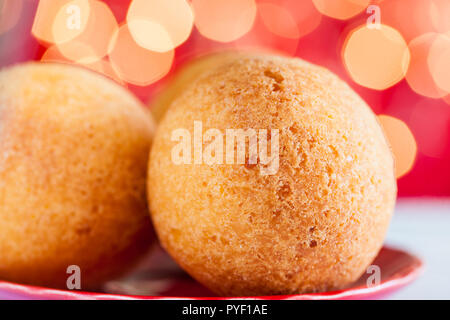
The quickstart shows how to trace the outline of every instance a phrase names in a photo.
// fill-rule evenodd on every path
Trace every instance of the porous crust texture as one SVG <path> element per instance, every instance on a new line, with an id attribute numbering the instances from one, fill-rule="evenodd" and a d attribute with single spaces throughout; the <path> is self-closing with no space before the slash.
<path id="1" fill-rule="evenodd" d="M 148 155 L 154 131 L 154 125 L 150 115 L 143 107 L 140 102 L 124 89 L 110 80 L 82 68 L 57 64 L 28 63 L 4 69 L 0 73 L 0 280 L 65 288 L 68 265 L 80 266 L 82 289 L 95 288 L 105 280 L 119 275 L 132 265 L 137 258 L 147 251 L 154 237 L 148 213 L 145 190 Z"/>
<path id="2" fill-rule="evenodd" d="M 148 182 L 148 193 L 154 225 L 162 245 L 189 274 L 219 295 L 236 296 L 290 294 L 333 290 L 343 288 L 359 278 L 376 256 L 382 245 L 394 207 L 396 192 L 393 158 L 381 128 L 370 108 L 349 86 L 328 70 L 297 59 L 255 55 L 238 59 L 209 71 L 194 82 L 173 102 L 158 128 L 150 158 Z M 203 122 L 203 132 L 211 128 L 217 128 L 223 132 L 227 129 L 280 129 L 279 171 L 273 175 L 261 175 L 260 165 L 241 165 L 175 164 L 171 159 L 171 150 L 177 142 L 171 141 L 171 131 L 180 128 L 187 128 L 194 138 L 193 121 Z"/>

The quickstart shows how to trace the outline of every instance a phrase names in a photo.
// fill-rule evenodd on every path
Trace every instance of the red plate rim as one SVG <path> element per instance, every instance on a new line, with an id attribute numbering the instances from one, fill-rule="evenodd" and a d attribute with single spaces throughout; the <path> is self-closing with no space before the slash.
<path id="1" fill-rule="evenodd" d="M 361 286 L 335 291 L 307 294 L 243 297 L 205 297 L 147 296 L 125 295 L 88 292 L 63 290 L 18 284 L 0 280 L 0 300 L 1 298 L 1 291 L 14 295 L 19 295 L 24 298 L 37 299 L 86 300 L 237 300 L 241 299 L 248 300 L 319 300 L 364 299 L 370 298 L 375 295 L 381 296 L 404 286 L 412 282 L 422 274 L 424 269 L 424 263 L 420 258 L 402 250 L 394 249 L 390 247 L 384 246 L 383 249 L 405 255 L 411 259 L 411 263 L 406 267 L 383 281 L 378 285 L 373 287 Z"/>

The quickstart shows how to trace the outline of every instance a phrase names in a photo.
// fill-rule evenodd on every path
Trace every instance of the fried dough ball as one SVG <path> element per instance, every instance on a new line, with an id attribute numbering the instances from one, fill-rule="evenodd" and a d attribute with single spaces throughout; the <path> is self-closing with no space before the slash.
<path id="1" fill-rule="evenodd" d="M 380 250 L 393 211 L 396 195 L 393 158 L 387 142 L 373 112 L 349 86 L 328 70 L 297 59 L 269 56 L 241 57 L 218 67 L 201 76 L 173 102 L 157 130 L 149 161 L 148 193 L 154 225 L 162 245 L 179 264 L 194 278 L 220 295 L 235 296 L 289 294 L 326 291 L 343 288 L 358 279 Z M 264 162 L 260 156 L 257 163 L 252 165 L 248 145 L 245 163 L 226 164 L 226 129 L 256 129 L 279 130 L 279 157 L 279 166 L 269 174 L 265 171 L 273 162 Z M 187 129 L 190 135 L 191 162 L 175 160 L 173 153 L 185 139 L 179 139 L 180 129 Z M 195 163 L 194 121 L 201 122 L 203 135 L 203 163 Z M 223 150 L 223 162 L 205 162 L 206 149 L 220 137 L 223 133 L 223 149 L 217 148 L 211 155 Z M 216 129 L 214 138 L 205 134 L 210 129 Z M 266 139 L 269 150 L 274 138 Z"/>
<path id="2" fill-rule="evenodd" d="M 84 69 L 72 66 L 55 64 L 28 63 L 1 70 L 0 75 L 0 279 L 22 283 L 65 288 L 67 279 L 74 273 L 67 267 L 75 265 L 81 268 L 81 289 L 97 287 L 102 281 L 119 275 L 130 267 L 148 248 L 154 237 L 146 203 L 145 184 L 149 149 L 154 131 L 154 124 L 149 113 L 145 111 L 140 102 L 123 88 L 108 79 Z"/>

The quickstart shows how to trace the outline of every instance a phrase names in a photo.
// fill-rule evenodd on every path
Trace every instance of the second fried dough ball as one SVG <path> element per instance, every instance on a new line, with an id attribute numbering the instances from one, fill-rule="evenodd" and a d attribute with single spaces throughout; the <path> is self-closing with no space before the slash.
<path id="1" fill-rule="evenodd" d="M 4 69 L 0 73 L 0 280 L 65 288 L 68 267 L 74 265 L 81 269 L 81 289 L 97 288 L 103 281 L 119 275 L 130 268 L 136 260 L 148 249 L 154 238 L 146 202 L 145 186 L 148 155 L 154 131 L 153 121 L 139 101 L 123 88 L 108 79 L 89 71 L 73 66 L 54 64 L 28 63 Z"/>
<path id="2" fill-rule="evenodd" d="M 349 86 L 329 71 L 301 60 L 271 56 L 241 57 L 202 75 L 173 102 L 158 128 L 150 159 L 148 189 L 152 218 L 161 243 L 178 263 L 192 276 L 218 294 L 236 296 L 286 294 L 324 291 L 342 288 L 357 280 L 376 256 L 382 245 L 395 203 L 396 189 L 392 156 L 386 140 L 373 112 Z M 187 129 L 194 140 L 194 120 L 202 123 L 204 133 L 210 128 L 218 129 L 225 135 L 226 129 L 279 129 L 279 169 L 273 174 L 261 175 L 262 164 L 235 164 L 178 164 L 173 161 L 172 152 L 177 142 L 172 140 L 172 133 L 180 128 Z M 210 143 L 203 140 L 203 150 Z"/>

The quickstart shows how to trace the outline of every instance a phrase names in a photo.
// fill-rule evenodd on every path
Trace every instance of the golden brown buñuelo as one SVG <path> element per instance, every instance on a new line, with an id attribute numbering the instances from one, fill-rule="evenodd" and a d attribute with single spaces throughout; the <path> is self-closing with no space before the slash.
<path id="1" fill-rule="evenodd" d="M 373 112 L 349 86 L 329 71 L 301 60 L 263 55 L 254 55 L 235 59 L 205 72 L 174 100 L 159 126 L 150 155 L 148 182 L 148 194 L 153 222 L 162 245 L 181 266 L 195 278 L 218 294 L 236 296 L 285 294 L 322 291 L 342 288 L 357 280 L 376 256 L 381 247 L 393 211 L 396 195 L 393 158 L 386 140 Z M 171 153 L 177 142 L 171 140 L 173 131 L 180 128 L 189 129 L 192 138 L 194 121 L 202 121 L 203 133 L 213 127 L 224 133 L 226 129 L 279 129 L 279 169 L 274 175 L 261 175 L 261 165 L 219 164 L 174 164 Z M 203 150 L 210 143 L 203 140 Z"/>
<path id="2" fill-rule="evenodd" d="M 147 250 L 152 239 L 152 229 L 146 204 L 145 185 L 148 157 L 154 126 L 150 114 L 144 110 L 140 102 L 124 89 L 110 80 L 87 70 L 67 65 L 28 63 L 1 70 L 0 75 L 0 279 L 25 283 L 58 287 L 65 287 L 68 276 L 66 272 L 69 265 L 78 265 L 81 269 L 81 289 L 93 288 L 103 281 L 120 274 L 127 269 Z"/>

